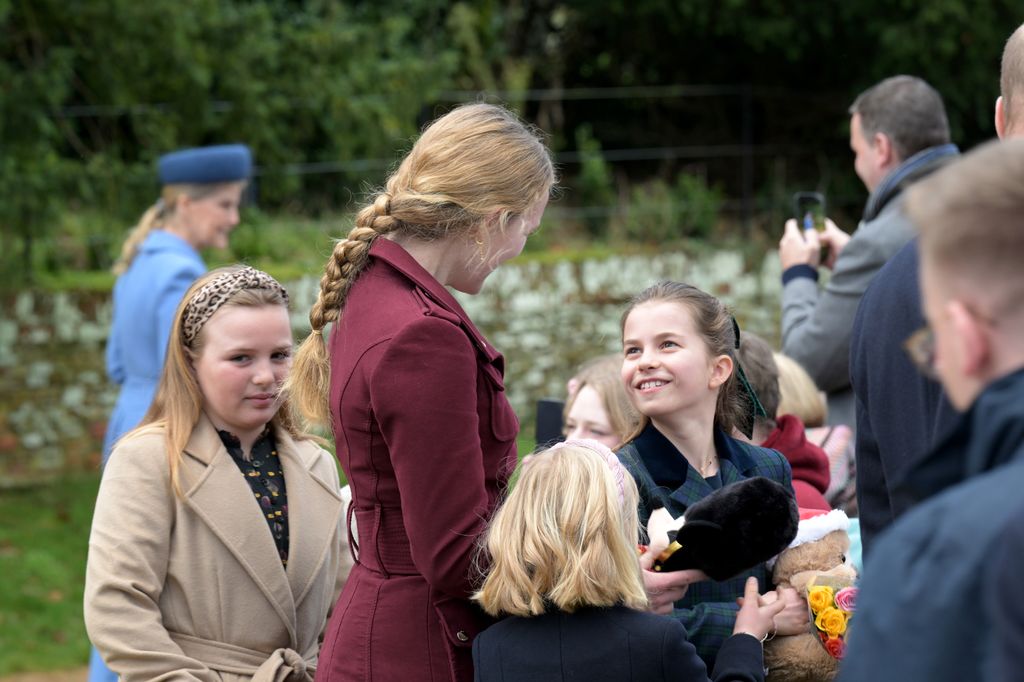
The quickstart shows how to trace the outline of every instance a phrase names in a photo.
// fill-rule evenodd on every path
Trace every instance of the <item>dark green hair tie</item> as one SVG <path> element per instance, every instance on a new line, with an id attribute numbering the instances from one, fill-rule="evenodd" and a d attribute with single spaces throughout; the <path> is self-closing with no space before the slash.
<path id="1" fill-rule="evenodd" d="M 768 420 L 769 416 L 753 388 L 750 384 L 739 360 L 740 336 L 740 329 L 735 316 L 731 316 L 735 338 L 735 349 L 734 358 L 737 370 L 737 376 L 748 397 L 750 408 L 750 417 L 749 421 L 741 430 L 747 438 L 752 438 L 753 430 L 757 418 L 764 418 Z"/>

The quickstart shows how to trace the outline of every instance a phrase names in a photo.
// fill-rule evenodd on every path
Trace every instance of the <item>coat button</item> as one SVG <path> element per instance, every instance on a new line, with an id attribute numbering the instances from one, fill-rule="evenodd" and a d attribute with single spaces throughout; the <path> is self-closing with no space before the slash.
<path id="1" fill-rule="evenodd" d="M 456 637 L 460 642 L 465 642 L 469 640 L 469 637 L 464 630 L 460 630 L 456 633 Z"/>

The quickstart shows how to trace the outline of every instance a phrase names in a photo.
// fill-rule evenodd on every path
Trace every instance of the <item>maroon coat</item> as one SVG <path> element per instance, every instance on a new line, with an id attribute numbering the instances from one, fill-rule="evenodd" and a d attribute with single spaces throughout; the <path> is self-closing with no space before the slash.
<path id="1" fill-rule="evenodd" d="M 503 357 L 486 341 L 451 294 L 397 244 L 381 237 L 372 245 L 368 267 L 355 282 L 330 342 L 331 368 L 330 400 L 338 457 L 350 483 L 358 532 L 358 559 L 329 621 L 316 678 L 318 682 L 448 680 L 468 682 L 473 679 L 471 649 L 474 636 L 492 622 L 468 599 L 477 581 L 473 561 L 479 537 L 498 502 L 516 462 L 515 438 L 520 426 L 503 390 Z"/>

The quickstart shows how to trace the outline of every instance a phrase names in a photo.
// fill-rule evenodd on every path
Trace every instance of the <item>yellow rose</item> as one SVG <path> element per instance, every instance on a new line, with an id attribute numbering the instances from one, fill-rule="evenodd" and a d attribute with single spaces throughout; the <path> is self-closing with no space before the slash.
<path id="1" fill-rule="evenodd" d="M 808 594 L 808 603 L 813 612 L 817 614 L 829 607 L 833 606 L 833 597 L 834 593 L 832 587 L 819 585 L 811 587 Z"/>
<path id="2" fill-rule="evenodd" d="M 816 627 L 823 631 L 831 637 L 837 637 L 846 633 L 847 626 L 847 617 L 845 613 L 834 607 L 828 607 L 819 613 L 815 620 Z"/>

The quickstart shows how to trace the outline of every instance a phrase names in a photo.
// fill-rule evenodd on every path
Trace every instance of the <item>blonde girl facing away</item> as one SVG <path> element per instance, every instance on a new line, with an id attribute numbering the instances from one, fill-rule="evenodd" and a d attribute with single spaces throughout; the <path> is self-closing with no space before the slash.
<path id="1" fill-rule="evenodd" d="M 509 616 L 479 635 L 473 645 L 474 664 L 479 682 L 552 682 L 570 679 L 614 682 L 673 680 L 684 682 L 707 681 L 707 670 L 678 621 L 645 612 L 648 604 L 636 548 L 638 529 L 636 485 L 610 449 L 594 440 L 570 440 L 536 454 L 525 464 L 515 487 L 499 510 L 486 534 L 486 552 L 491 568 L 475 598 L 493 617 Z M 773 626 L 772 616 L 784 607 L 780 602 L 765 607 L 758 598 L 756 579 L 750 578 L 732 634 L 723 645 L 713 680 L 763 680 L 761 642 Z"/>
<path id="2" fill-rule="evenodd" d="M 230 267 L 208 273 L 191 287 L 175 313 L 166 362 L 156 396 L 142 423 L 118 442 L 103 475 L 89 542 L 84 614 L 89 636 L 110 669 L 124 681 L 162 679 L 245 682 L 312 681 L 321 637 L 347 561 L 337 469 L 331 456 L 297 428 L 281 388 L 291 364 L 292 340 L 286 291 L 267 274 L 247 267 Z"/>
<path id="3" fill-rule="evenodd" d="M 665 281 L 649 287 L 632 300 L 622 316 L 623 354 L 622 378 L 629 397 L 642 417 L 640 423 L 618 455 L 638 485 L 640 522 L 645 526 L 652 510 L 664 506 L 675 518 L 684 514 L 686 508 L 720 487 L 751 477 L 764 476 L 792 490 L 790 465 L 780 453 L 733 438 L 730 434 L 740 425 L 749 422 L 753 393 L 745 388 L 736 357 L 739 329 L 730 313 L 718 299 L 688 284 Z M 700 571 L 681 571 L 667 575 L 644 571 L 655 611 L 673 614 L 684 625 L 691 642 L 708 665 L 713 666 L 717 654 L 734 625 L 737 609 L 735 600 L 744 593 L 747 577 L 756 577 L 760 585 L 768 585 L 770 574 L 763 563 L 725 582 L 710 581 Z M 774 596 L 786 601 L 786 609 L 775 616 L 778 633 L 796 633 L 807 626 L 807 606 L 792 589 Z"/>
<path id="4" fill-rule="evenodd" d="M 549 153 L 537 133 L 506 109 L 486 103 L 458 107 L 429 124 L 383 187 L 357 215 L 355 227 L 335 247 L 321 280 L 320 295 L 310 314 L 312 332 L 298 352 L 291 382 L 293 397 L 308 419 L 331 425 L 353 498 L 350 511 L 359 529 L 358 562 L 332 615 L 321 657 L 318 680 L 472 680 L 471 640 L 491 621 L 471 600 L 473 552 L 515 465 L 518 422 L 504 392 L 502 355 L 487 341 L 447 288 L 475 295 L 495 268 L 521 251 L 528 236 L 538 228 L 556 177 Z M 325 344 L 324 327 L 334 324 Z"/>

